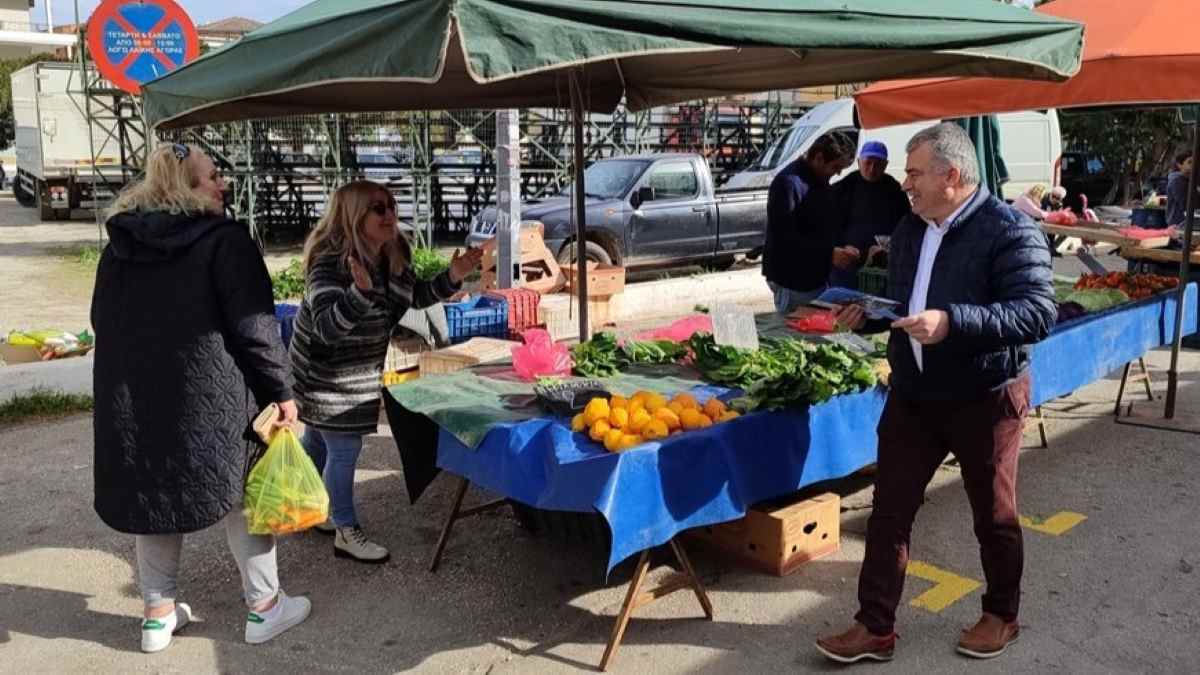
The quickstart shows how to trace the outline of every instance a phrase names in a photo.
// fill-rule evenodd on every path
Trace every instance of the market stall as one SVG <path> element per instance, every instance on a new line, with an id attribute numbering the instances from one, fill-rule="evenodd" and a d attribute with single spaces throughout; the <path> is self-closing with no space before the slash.
<path id="1" fill-rule="evenodd" d="M 843 477 L 875 461 L 876 427 L 886 396 L 883 388 L 859 387 L 814 405 L 758 411 L 706 427 L 612 452 L 566 415 L 550 415 L 538 407 L 533 384 L 519 380 L 508 365 L 495 365 L 389 387 L 385 404 L 414 502 L 441 469 L 461 478 L 452 509 L 433 557 L 436 568 L 455 521 L 470 513 L 460 511 L 463 495 L 472 483 L 504 496 L 504 500 L 471 511 L 511 500 L 540 509 L 601 514 L 612 536 L 606 568 L 641 553 L 628 600 L 617 620 L 622 632 L 634 606 L 650 547 L 668 544 L 685 571 L 673 590 L 690 588 L 705 596 L 676 537 L 685 530 L 737 519 L 754 503 L 791 492 L 820 481 Z M 1168 289 L 1148 297 L 1124 302 L 1062 322 L 1033 352 L 1033 405 L 1037 406 L 1098 380 L 1139 359 L 1150 349 L 1169 344 L 1178 301 Z M 633 366 L 602 380 L 607 390 L 628 396 L 647 388 L 668 394 L 689 392 L 700 406 L 713 397 L 728 402 L 738 397 L 739 391 L 709 383 L 693 368 L 680 365 Z M 1197 332 L 1196 284 L 1190 284 L 1185 295 L 1183 325 L 1187 334 Z M 604 662 L 620 643 L 616 630 Z"/>

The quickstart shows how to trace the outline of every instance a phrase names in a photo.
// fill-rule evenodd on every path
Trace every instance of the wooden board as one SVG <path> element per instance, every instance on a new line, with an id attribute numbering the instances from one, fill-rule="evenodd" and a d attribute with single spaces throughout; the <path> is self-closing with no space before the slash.
<path id="1" fill-rule="evenodd" d="M 1160 249 L 1122 249 L 1121 256 L 1128 259 L 1145 260 L 1167 263 L 1182 263 L 1182 250 Z M 1196 265 L 1200 265 L 1200 251 L 1193 250 L 1191 257 L 1191 264 Z"/>
<path id="2" fill-rule="evenodd" d="M 456 372 L 473 366 L 506 361 L 512 358 L 511 348 L 522 343 L 492 338 L 475 337 L 463 343 L 442 349 L 422 353 L 419 358 L 419 370 L 422 377 L 430 375 Z"/>
<path id="3" fill-rule="evenodd" d="M 1073 237 L 1093 241 L 1114 244 L 1123 248 L 1137 248 L 1154 249 L 1167 246 L 1170 240 L 1168 235 L 1146 239 L 1138 239 L 1122 235 L 1117 228 L 1094 223 L 1076 226 L 1067 226 L 1042 223 L 1040 228 L 1045 232 L 1054 236 Z"/>

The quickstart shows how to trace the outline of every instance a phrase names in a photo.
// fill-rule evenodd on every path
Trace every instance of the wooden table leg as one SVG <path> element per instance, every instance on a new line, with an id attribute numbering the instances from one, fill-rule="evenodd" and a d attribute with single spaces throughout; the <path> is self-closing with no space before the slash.
<path id="1" fill-rule="evenodd" d="M 714 614 L 712 604 L 702 583 L 691 564 L 690 560 L 683 549 L 682 545 L 678 543 L 677 539 L 672 539 L 669 544 L 687 576 L 708 620 L 714 620 Z"/>
<path id="2" fill-rule="evenodd" d="M 430 572 L 436 572 L 438 568 L 452 528 L 455 521 L 459 516 L 459 511 L 470 483 L 467 478 L 460 477 L 453 502 L 453 505 L 440 534 L 430 566 Z"/>
<path id="3" fill-rule="evenodd" d="M 640 588 L 646 578 L 649 568 L 649 549 L 642 552 L 638 560 L 633 577 L 629 585 L 626 597 L 613 627 L 612 632 L 600 664 L 600 668 L 603 672 L 607 670 L 619 647 L 630 618 L 635 606 L 635 601 L 638 597 Z"/>
<path id="4" fill-rule="evenodd" d="M 1123 372 L 1119 386 L 1114 412 L 1114 416 L 1120 416 L 1121 412 L 1121 407 L 1123 396 L 1128 380 L 1132 362 L 1129 362 L 1124 365 Z"/>
<path id="5" fill-rule="evenodd" d="M 1035 411 L 1042 448 L 1048 448 L 1048 442 L 1045 422 L 1041 406 L 1036 406 Z"/>
<path id="6" fill-rule="evenodd" d="M 1153 402 L 1155 398 L 1152 390 L 1152 386 L 1150 374 L 1147 368 L 1143 357 L 1138 359 L 1139 365 L 1142 375 L 1142 380 L 1145 387 L 1146 393 L 1149 401 Z"/>

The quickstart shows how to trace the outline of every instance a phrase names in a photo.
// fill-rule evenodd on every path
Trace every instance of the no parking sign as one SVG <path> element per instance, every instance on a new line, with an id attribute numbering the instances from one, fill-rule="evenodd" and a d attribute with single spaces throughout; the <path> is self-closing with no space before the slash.
<path id="1" fill-rule="evenodd" d="M 157 78 L 199 57 L 199 40 L 195 26 L 184 10 L 172 0 L 104 0 L 93 13 L 88 23 L 88 43 L 91 56 L 100 74 L 112 82 L 119 88 L 133 94 L 138 94 L 142 84 Z"/>

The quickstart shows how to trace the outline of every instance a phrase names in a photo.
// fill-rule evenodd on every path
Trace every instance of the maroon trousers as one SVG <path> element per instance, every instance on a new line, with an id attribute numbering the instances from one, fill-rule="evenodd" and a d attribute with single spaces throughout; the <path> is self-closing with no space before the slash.
<path id="1" fill-rule="evenodd" d="M 963 483 L 971 505 L 987 588 L 982 600 L 983 610 L 1011 622 L 1017 618 L 1023 562 L 1023 546 L 1016 501 L 1018 455 L 1030 400 L 1030 377 L 1026 374 L 982 401 L 942 403 L 919 402 L 890 395 L 879 425 L 878 469 L 872 513 L 868 521 L 865 557 L 860 576 L 858 593 L 860 609 L 855 618 L 876 635 L 889 635 L 894 629 L 896 611 L 903 591 L 913 521 L 929 481 L 948 454 L 953 453 L 960 464 Z"/>

